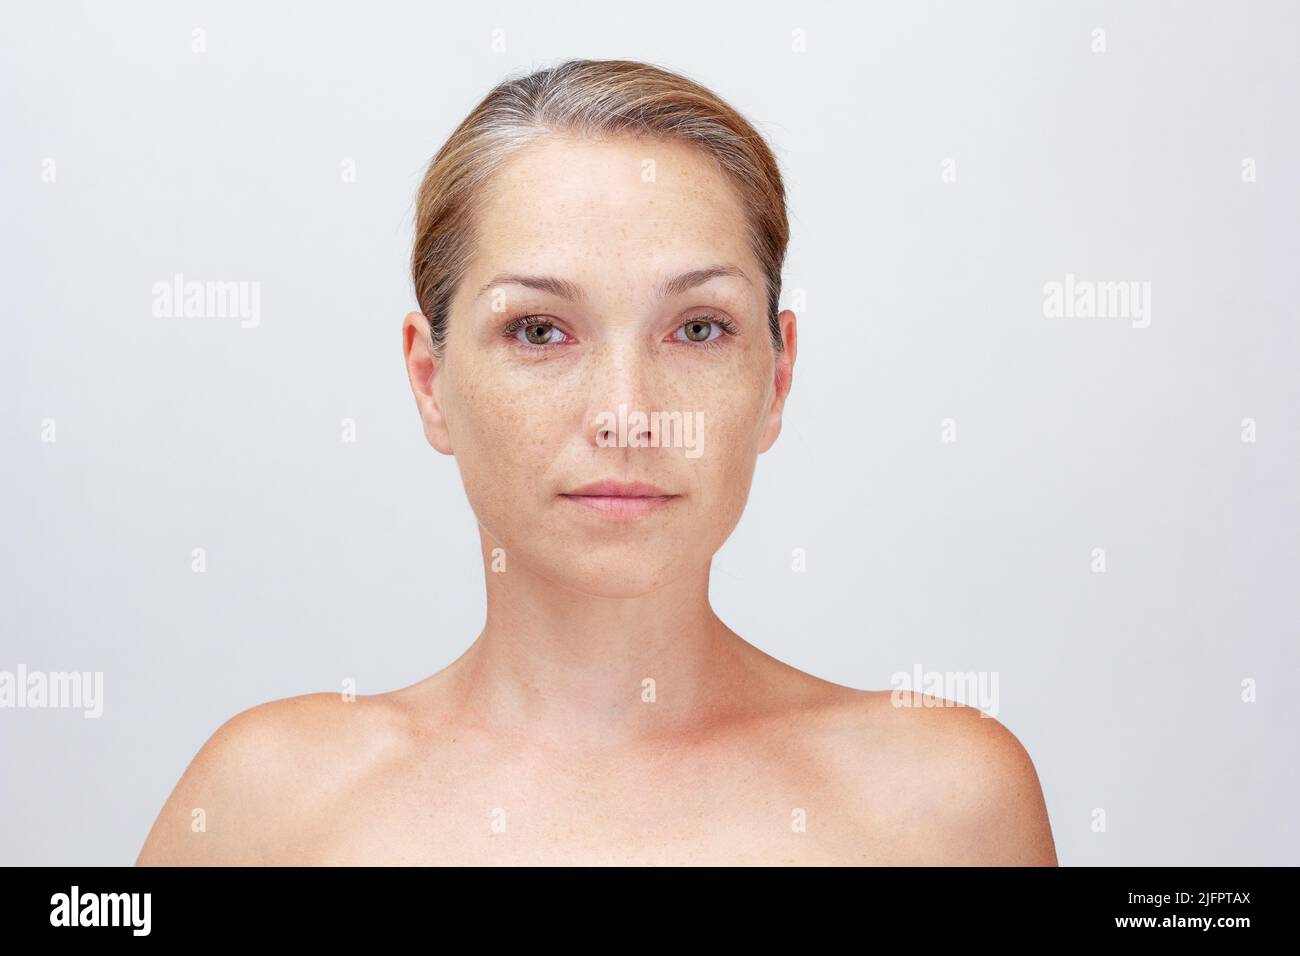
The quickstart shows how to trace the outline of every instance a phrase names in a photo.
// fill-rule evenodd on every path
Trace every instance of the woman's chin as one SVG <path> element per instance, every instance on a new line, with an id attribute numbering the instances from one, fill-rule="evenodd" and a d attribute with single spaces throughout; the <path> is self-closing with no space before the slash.
<path id="1" fill-rule="evenodd" d="M 587 596 L 614 599 L 633 598 L 652 593 L 671 583 L 682 571 L 677 557 L 648 554 L 643 546 L 620 554 L 606 547 L 599 555 L 588 552 L 577 554 L 552 553 L 548 556 L 544 575 L 558 586 Z"/>

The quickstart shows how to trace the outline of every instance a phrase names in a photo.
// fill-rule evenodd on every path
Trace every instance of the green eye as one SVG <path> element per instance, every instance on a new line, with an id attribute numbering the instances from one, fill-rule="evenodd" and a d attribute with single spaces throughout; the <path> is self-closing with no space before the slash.
<path id="1" fill-rule="evenodd" d="M 553 347 L 569 341 L 568 336 L 551 322 L 532 314 L 517 317 L 508 323 L 501 332 L 505 337 L 535 352 L 549 351 Z"/>
<path id="2" fill-rule="evenodd" d="M 676 340 L 698 343 L 709 349 L 716 349 L 723 346 L 718 340 L 726 336 L 736 335 L 738 331 L 737 327 L 730 319 L 718 314 L 705 314 L 689 320 L 678 326 L 674 336 Z"/>
<path id="3" fill-rule="evenodd" d="M 685 323 L 683 327 L 686 332 L 687 338 L 693 341 L 708 341 L 713 323 L 711 321 L 703 319 L 696 319 Z"/>

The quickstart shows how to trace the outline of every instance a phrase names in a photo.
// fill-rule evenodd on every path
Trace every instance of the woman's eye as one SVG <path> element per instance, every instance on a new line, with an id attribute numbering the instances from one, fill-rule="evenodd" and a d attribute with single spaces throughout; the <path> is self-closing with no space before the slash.
<path id="1" fill-rule="evenodd" d="M 511 322 L 503 331 L 505 335 L 527 346 L 540 349 L 558 345 L 568 341 L 568 336 L 550 322 L 525 316 Z M 692 319 L 679 326 L 674 336 L 678 340 L 696 343 L 716 349 L 715 341 L 725 334 L 735 334 L 735 328 L 725 318 L 709 316 Z"/>
<path id="2" fill-rule="evenodd" d="M 563 341 L 563 333 L 547 322 L 529 322 L 521 325 L 515 333 L 515 337 L 528 344 L 536 346 L 553 345 Z"/>
<path id="3" fill-rule="evenodd" d="M 685 333 L 686 340 L 696 342 L 709 342 L 723 333 L 720 324 L 710 319 L 699 318 L 688 321 L 680 327 L 680 331 Z"/>

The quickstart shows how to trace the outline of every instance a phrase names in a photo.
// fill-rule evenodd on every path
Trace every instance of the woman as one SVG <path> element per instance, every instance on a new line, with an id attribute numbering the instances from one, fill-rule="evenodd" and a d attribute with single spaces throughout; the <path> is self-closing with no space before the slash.
<path id="1" fill-rule="evenodd" d="M 777 307 L 788 232 L 782 178 L 768 147 L 749 123 L 711 92 L 678 75 L 630 61 L 573 61 L 497 86 L 435 156 L 421 186 L 412 267 L 419 308 L 403 320 L 404 357 L 426 437 L 436 451 L 454 456 L 479 526 L 489 608 L 482 633 L 453 664 L 412 686 L 351 700 L 323 692 L 266 703 L 229 719 L 198 752 L 156 821 L 137 862 L 147 864 L 1057 864 L 1037 773 L 1022 746 L 998 721 L 952 702 L 850 688 L 804 674 L 747 643 L 714 615 L 707 596 L 711 559 L 736 526 L 747 499 L 756 458 L 776 441 L 796 355 L 796 316 Z"/>

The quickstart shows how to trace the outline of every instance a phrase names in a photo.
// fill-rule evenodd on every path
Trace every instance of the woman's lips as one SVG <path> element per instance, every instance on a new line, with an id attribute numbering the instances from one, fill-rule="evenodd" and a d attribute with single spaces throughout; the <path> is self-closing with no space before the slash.
<path id="1" fill-rule="evenodd" d="M 625 496 L 564 494 L 560 497 L 609 517 L 638 517 L 650 514 L 672 503 L 678 496 L 663 495 L 657 496 Z"/>
<path id="2" fill-rule="evenodd" d="M 650 514 L 667 506 L 679 497 L 653 485 L 637 482 L 601 481 L 582 486 L 569 493 L 563 493 L 561 497 L 603 515 L 611 517 L 638 517 Z"/>

